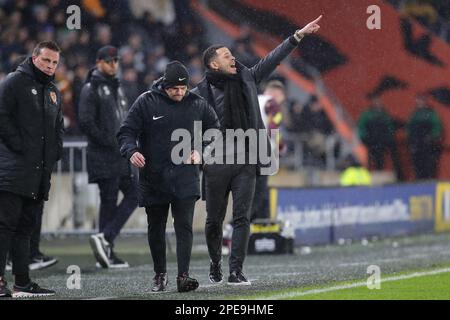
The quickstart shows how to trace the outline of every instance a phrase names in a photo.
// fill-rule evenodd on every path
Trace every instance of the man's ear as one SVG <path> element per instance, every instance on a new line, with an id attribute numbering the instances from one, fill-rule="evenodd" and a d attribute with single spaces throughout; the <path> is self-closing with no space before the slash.
<path id="1" fill-rule="evenodd" d="M 213 70 L 218 70 L 219 68 L 219 64 L 214 60 L 213 59 L 210 63 L 210 68 Z"/>

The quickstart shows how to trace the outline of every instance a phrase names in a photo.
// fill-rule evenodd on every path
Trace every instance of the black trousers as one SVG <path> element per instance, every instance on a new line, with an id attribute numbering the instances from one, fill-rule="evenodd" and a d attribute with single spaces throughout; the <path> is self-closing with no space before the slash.
<path id="1" fill-rule="evenodd" d="M 250 221 L 257 219 L 269 219 L 270 217 L 269 199 L 268 176 L 262 175 L 260 176 L 256 176 L 255 192 L 251 212 Z"/>
<path id="2" fill-rule="evenodd" d="M 36 257 L 36 256 L 40 255 L 40 240 L 42 224 L 42 220 L 44 205 L 44 201 L 40 201 L 38 205 L 36 207 L 36 220 L 35 227 L 31 235 L 30 242 L 30 258 Z"/>
<path id="3" fill-rule="evenodd" d="M 30 255 L 30 239 L 36 223 L 36 213 L 41 202 L 14 194 L 9 192 L 0 191 L 0 276 L 4 275 L 6 263 L 7 255 L 11 248 L 12 253 L 13 271 L 14 275 L 28 276 L 29 272 L 28 267 Z"/>
<path id="4" fill-rule="evenodd" d="M 404 181 L 404 176 L 403 171 L 401 167 L 400 160 L 397 147 L 394 140 L 394 142 L 385 144 L 369 143 L 365 143 L 368 149 L 369 161 L 370 167 L 374 166 L 376 170 L 380 170 L 384 169 L 385 155 L 386 151 L 389 151 L 392 160 L 393 166 L 396 176 L 399 181 Z"/>
<path id="5" fill-rule="evenodd" d="M 426 143 L 410 146 L 412 160 L 415 172 L 416 179 L 432 179 L 436 178 L 438 162 L 440 155 L 440 147 L 432 144 L 424 144 Z"/>
<path id="6" fill-rule="evenodd" d="M 192 229 L 194 209 L 198 197 L 192 197 L 185 199 L 181 199 L 175 198 L 169 203 L 153 205 L 145 207 L 147 215 L 148 227 L 148 241 L 152 258 L 153 260 L 155 273 L 166 273 L 166 227 L 169 209 L 170 205 L 172 212 L 172 216 L 174 220 L 174 226 L 176 238 L 176 250 L 178 269 L 178 274 L 189 273 L 189 267 L 190 263 L 193 239 L 193 233 Z"/>
<path id="7" fill-rule="evenodd" d="M 122 228 L 138 205 L 137 190 L 137 182 L 135 178 L 124 176 L 120 177 L 107 179 L 103 179 L 97 182 L 99 187 L 100 193 L 99 231 L 104 233 L 105 239 L 112 244 Z M 124 196 L 120 204 L 117 204 L 119 192 L 121 190 Z"/>
<path id="8" fill-rule="evenodd" d="M 233 205 L 232 224 L 233 228 L 231 254 L 229 260 L 230 272 L 235 271 L 242 271 L 243 265 L 247 251 L 250 229 L 250 212 L 255 191 L 256 169 L 256 165 L 241 165 L 214 164 L 205 166 L 204 170 L 206 187 L 206 203 L 207 215 L 205 229 L 206 240 L 211 261 L 218 263 L 221 259 L 221 255 L 223 231 L 223 222 L 225 217 L 230 191 L 233 198 Z"/>

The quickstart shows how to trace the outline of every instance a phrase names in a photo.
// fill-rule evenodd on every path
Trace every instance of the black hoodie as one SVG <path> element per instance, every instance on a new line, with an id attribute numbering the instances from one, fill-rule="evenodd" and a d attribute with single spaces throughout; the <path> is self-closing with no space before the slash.
<path id="1" fill-rule="evenodd" d="M 42 75 L 36 74 L 36 70 L 30 57 L 18 66 L 15 72 L 10 73 L 0 85 L 0 190 L 9 192 L 36 199 L 47 199 L 50 186 L 50 176 L 56 162 L 60 158 L 62 150 L 63 120 L 61 106 L 61 98 L 60 93 L 50 77 L 44 82 Z"/>
<path id="2" fill-rule="evenodd" d="M 88 174 L 90 182 L 96 182 L 101 179 L 112 178 L 123 176 L 131 175 L 130 167 L 127 161 L 120 156 L 118 144 L 116 138 L 116 134 L 125 115 L 128 110 L 128 102 L 121 87 L 117 78 L 106 76 L 94 68 L 88 74 L 86 82 L 81 91 L 78 110 L 78 119 L 80 128 L 88 138 L 87 159 Z"/>

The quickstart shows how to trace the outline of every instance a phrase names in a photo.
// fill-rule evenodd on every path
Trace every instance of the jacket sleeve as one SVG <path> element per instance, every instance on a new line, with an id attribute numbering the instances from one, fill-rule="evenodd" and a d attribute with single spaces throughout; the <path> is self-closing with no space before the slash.
<path id="1" fill-rule="evenodd" d="M 220 123 L 214 108 L 205 101 L 203 101 L 203 113 L 202 117 L 203 133 L 209 129 L 220 129 Z M 203 141 L 202 145 L 203 149 L 202 153 L 206 147 L 214 141 Z"/>
<path id="2" fill-rule="evenodd" d="M 97 109 L 97 101 L 94 90 L 90 84 L 88 84 L 83 87 L 80 95 L 79 104 L 78 116 L 80 129 L 89 137 L 92 141 L 101 146 L 108 147 L 116 147 L 116 141 L 105 136 L 97 125 L 97 122 L 95 121 Z"/>
<path id="3" fill-rule="evenodd" d="M 143 100 L 143 96 L 140 96 L 135 102 L 130 109 L 117 134 L 117 139 L 119 144 L 120 152 L 122 156 L 129 160 L 134 153 L 140 149 L 137 144 L 137 140 L 143 129 L 143 117 L 141 107 L 144 102 Z"/>
<path id="4" fill-rule="evenodd" d="M 16 112 L 16 100 L 12 86 L 11 79 L 6 79 L 0 86 L 0 138 L 5 144 L 9 148 L 15 152 L 19 153 L 23 151 L 22 141 L 19 130 L 16 125 L 15 117 L 14 113 Z"/>
<path id="5" fill-rule="evenodd" d="M 57 116 L 55 132 L 56 133 L 57 149 L 58 147 L 57 154 L 57 160 L 60 160 L 62 156 L 63 150 L 63 136 L 65 131 L 64 126 L 64 121 L 62 107 L 61 105 Z M 58 100 L 61 101 L 61 98 Z"/>
<path id="6" fill-rule="evenodd" d="M 273 50 L 265 57 L 260 60 L 257 64 L 249 69 L 254 78 L 256 83 L 259 84 L 263 80 L 268 77 L 285 58 L 297 47 L 296 40 L 291 37 L 284 41 Z"/>

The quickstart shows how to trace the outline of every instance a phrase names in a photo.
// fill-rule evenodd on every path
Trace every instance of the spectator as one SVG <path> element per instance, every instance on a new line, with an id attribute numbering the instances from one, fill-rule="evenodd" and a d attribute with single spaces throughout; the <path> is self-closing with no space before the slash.
<path id="1" fill-rule="evenodd" d="M 426 96 L 418 95 L 416 98 L 416 109 L 408 120 L 406 127 L 408 142 L 416 177 L 418 179 L 431 179 L 436 177 L 436 174 L 438 162 L 442 149 L 441 140 L 443 133 L 443 124 L 435 110 L 428 106 L 426 100 Z"/>
<path id="2" fill-rule="evenodd" d="M 351 154 L 345 158 L 344 163 L 344 169 L 340 177 L 340 185 L 345 187 L 350 186 L 371 185 L 372 181 L 371 175 L 369 171 L 363 166 L 362 167 L 361 163 Z"/>
<path id="3" fill-rule="evenodd" d="M 399 161 L 397 147 L 395 141 L 395 124 L 393 119 L 387 112 L 384 107 L 379 96 L 373 95 L 370 98 L 370 105 L 368 109 L 362 113 L 358 121 L 358 133 L 360 138 L 368 149 L 369 159 L 370 166 L 374 166 L 378 171 L 384 169 L 385 152 L 389 149 L 395 171 L 398 180 L 403 180 L 403 176 Z"/>

